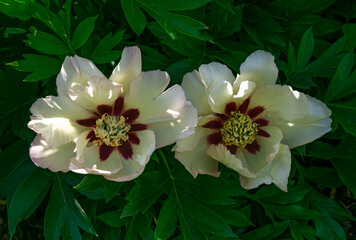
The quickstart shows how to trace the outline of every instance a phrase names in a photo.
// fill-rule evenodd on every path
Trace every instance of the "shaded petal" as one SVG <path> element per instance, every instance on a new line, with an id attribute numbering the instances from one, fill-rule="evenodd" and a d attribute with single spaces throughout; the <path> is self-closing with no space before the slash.
<path id="1" fill-rule="evenodd" d="M 123 168 L 122 162 L 124 161 L 118 151 L 113 151 L 105 161 L 100 160 L 100 155 L 99 146 L 93 145 L 86 149 L 78 160 L 72 159 L 69 169 L 77 173 L 86 174 L 108 175 L 116 173 Z"/>
<path id="2" fill-rule="evenodd" d="M 209 106 L 208 101 L 209 92 L 205 83 L 198 71 L 193 71 L 193 72 L 185 74 L 181 85 L 185 92 L 185 93 L 187 100 L 191 101 L 194 106 L 197 110 L 198 116 L 207 115 L 213 113 Z"/>
<path id="3" fill-rule="evenodd" d="M 308 101 L 305 95 L 297 91 L 293 91 L 291 87 L 287 86 L 273 85 L 272 86 L 268 86 L 258 89 L 250 98 L 250 103 L 248 109 L 252 109 L 256 107 L 264 107 L 264 111 L 260 114 L 259 113 L 259 118 L 264 118 L 268 120 L 272 123 L 271 118 L 275 119 L 277 118 L 284 119 L 288 121 L 292 121 L 303 117 L 307 114 L 308 110 Z"/>
<path id="4" fill-rule="evenodd" d="M 144 130 L 146 131 L 141 131 L 136 133 L 140 140 L 140 145 L 132 145 L 133 151 L 133 155 L 131 159 L 127 160 L 123 160 L 123 167 L 118 173 L 111 175 L 103 176 L 109 180 L 118 181 L 128 181 L 133 179 L 140 175 L 143 171 L 146 165 L 149 160 L 151 155 L 155 149 L 155 136 L 153 131 L 149 130 Z"/>
<path id="5" fill-rule="evenodd" d="M 231 83 L 227 81 L 222 81 L 215 83 L 211 90 L 209 95 L 208 102 L 212 111 L 222 114 L 225 113 L 225 105 L 228 103 L 233 101 L 233 91 Z"/>
<path id="6" fill-rule="evenodd" d="M 88 86 L 82 86 L 74 90 L 69 90 L 69 94 L 71 99 L 77 104 L 86 109 L 94 111 L 97 111 L 97 105 L 108 106 L 113 106 L 116 99 L 121 95 L 123 90 L 121 85 L 114 82 L 105 78 L 100 78 L 94 77 L 87 81 Z"/>
<path id="7" fill-rule="evenodd" d="M 199 67 L 199 72 L 203 80 L 206 87 L 209 88 L 213 87 L 214 84 L 218 82 L 227 81 L 232 85 L 234 83 L 235 79 L 230 69 L 226 66 L 220 63 L 216 62 L 213 62 L 208 64 L 204 64 Z"/>
<path id="8" fill-rule="evenodd" d="M 231 154 L 229 150 L 222 144 L 218 144 L 220 145 L 212 145 L 208 148 L 207 153 L 209 156 L 225 165 L 226 166 L 238 172 L 243 175 L 250 177 L 254 177 L 254 174 L 249 171 L 243 164 L 240 159 L 238 159 L 235 155 Z"/>
<path id="9" fill-rule="evenodd" d="M 186 151 L 191 151 L 195 148 L 198 143 L 202 138 L 206 139 L 207 136 L 212 133 L 216 131 L 216 129 L 211 129 L 203 127 L 201 127 L 205 125 L 208 123 L 213 121 L 217 121 L 217 117 L 213 115 L 209 115 L 204 117 L 199 118 L 197 127 L 195 128 L 195 132 L 191 135 L 187 137 L 181 139 L 177 141 L 176 145 L 174 146 L 172 150 L 175 151 L 181 152 Z"/>
<path id="10" fill-rule="evenodd" d="M 271 125 L 277 126 L 282 131 L 283 135 L 282 143 L 287 144 L 291 148 L 306 144 L 320 137 L 331 130 L 331 120 L 330 118 L 331 112 L 324 103 L 314 98 L 307 96 L 308 102 L 308 113 L 303 117 L 299 119 L 292 121 L 286 121 L 282 119 L 271 119 Z"/>
<path id="11" fill-rule="evenodd" d="M 47 168 L 54 172 L 62 171 L 63 172 L 67 172 L 71 159 L 75 157 L 74 149 L 75 147 L 75 142 L 70 142 L 53 149 L 51 147 L 39 133 L 35 138 L 31 144 L 30 151 L 30 156 L 35 165 L 42 168 Z"/>
<path id="12" fill-rule="evenodd" d="M 85 150 L 86 150 L 86 146 L 90 140 L 91 138 L 91 136 L 95 136 L 95 134 L 93 130 L 88 130 L 80 134 L 78 138 L 74 139 L 75 144 L 76 142 L 76 147 L 74 151 L 76 152 L 76 158 L 77 160 L 80 159 L 80 158 Z"/>
<path id="13" fill-rule="evenodd" d="M 139 48 L 135 46 L 133 47 L 125 47 L 122 53 L 121 59 L 119 63 L 115 69 L 114 69 L 112 74 L 109 78 L 114 82 L 122 84 L 123 88 L 123 91 L 126 92 L 129 87 L 131 81 L 137 77 L 141 72 L 142 71 L 141 52 Z"/>
<path id="14" fill-rule="evenodd" d="M 255 178 L 249 178 L 245 176 L 240 175 L 240 182 L 243 188 L 248 189 L 258 188 L 257 187 L 262 184 L 269 184 L 273 183 L 282 190 L 287 192 L 288 177 L 290 172 L 291 166 L 291 154 L 287 145 L 281 144 L 280 148 L 278 153 L 272 161 L 272 162 L 267 165 L 257 173 Z"/>
<path id="15" fill-rule="evenodd" d="M 244 149 L 238 148 L 236 155 L 242 162 L 244 167 L 245 167 L 252 173 L 256 173 L 268 164 L 275 157 L 279 150 L 281 140 L 283 136 L 281 132 L 278 128 L 270 126 L 262 128 L 271 136 L 267 138 L 256 135 L 256 140 L 260 147 L 259 151 L 254 154 L 249 152 L 246 148 Z"/>
<path id="16" fill-rule="evenodd" d="M 61 71 L 57 77 L 56 81 L 58 94 L 61 97 L 69 97 L 68 92 L 69 89 L 76 89 L 82 85 L 86 85 L 87 81 L 93 77 L 104 78 L 105 77 L 92 61 L 76 56 L 72 57 L 66 57 L 61 69 Z"/>
<path id="17" fill-rule="evenodd" d="M 274 56 L 267 52 L 260 50 L 253 52 L 241 65 L 240 68 L 240 74 L 236 80 L 234 84 L 234 92 L 237 92 L 240 85 L 243 81 L 248 80 L 254 82 L 256 85 L 256 89 L 260 88 L 267 85 L 272 85 L 276 82 L 278 75 L 278 69 L 274 61 Z"/>
<path id="18" fill-rule="evenodd" d="M 62 144 L 68 143 L 80 135 L 84 131 L 89 128 L 81 126 L 75 121 L 78 119 L 88 118 L 93 116 L 90 113 L 75 104 L 67 98 L 48 96 L 48 97 L 39 99 L 33 104 L 30 110 L 33 115 L 30 122 L 28 123 L 28 127 L 36 132 L 41 134 L 48 144 L 55 148 L 56 148 Z"/>
<path id="19" fill-rule="evenodd" d="M 218 170 L 218 162 L 206 154 L 208 147 L 205 137 L 201 137 L 195 136 L 197 137 L 193 138 L 187 141 L 191 142 L 194 147 L 191 151 L 184 151 L 182 152 L 176 151 L 175 158 L 179 160 L 184 166 L 186 170 L 190 172 L 195 179 L 198 174 L 206 174 L 217 177 L 221 174 Z M 186 141 L 183 139 L 179 141 Z"/>

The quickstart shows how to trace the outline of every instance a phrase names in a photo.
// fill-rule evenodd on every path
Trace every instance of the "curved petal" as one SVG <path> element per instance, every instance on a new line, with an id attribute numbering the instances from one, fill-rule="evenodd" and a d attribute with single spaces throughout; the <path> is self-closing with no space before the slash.
<path id="1" fill-rule="evenodd" d="M 218 170 L 218 161 L 214 160 L 214 159 L 207 155 L 207 150 L 209 146 L 205 137 L 199 139 L 197 138 L 193 139 L 197 142 L 194 143 L 195 147 L 192 151 L 188 151 L 180 152 L 176 151 L 175 158 L 177 159 L 183 164 L 187 171 L 191 173 L 194 178 L 196 178 L 198 174 L 206 174 L 217 177 L 221 174 Z"/>
<path id="2" fill-rule="evenodd" d="M 262 184 L 269 184 L 274 183 L 277 187 L 286 192 L 287 192 L 288 177 L 291 169 L 291 154 L 287 145 L 281 144 L 279 152 L 273 160 L 256 174 L 256 178 L 249 178 L 240 174 L 240 182 L 243 188 L 248 189 L 258 188 L 257 187 Z"/>
<path id="3" fill-rule="evenodd" d="M 152 130 L 141 131 L 137 132 L 137 135 L 140 139 L 140 145 L 132 145 L 133 149 L 133 155 L 132 159 L 127 160 L 123 161 L 123 167 L 120 171 L 115 174 L 109 175 L 104 176 L 106 179 L 119 182 L 124 181 L 128 181 L 133 179 L 140 175 L 143 171 L 150 158 L 151 155 L 155 149 L 155 136 Z"/>
<path id="4" fill-rule="evenodd" d="M 262 106 L 264 110 L 259 116 L 267 119 L 268 120 L 271 118 L 275 119 L 277 118 L 284 119 L 288 121 L 292 121 L 303 117 L 307 114 L 308 110 L 308 100 L 304 94 L 297 91 L 293 91 L 291 87 L 287 86 L 273 85 L 261 88 L 254 92 L 251 97 L 250 102 L 248 109 L 253 109 L 253 108 Z"/>
<path id="5" fill-rule="evenodd" d="M 330 118 L 331 112 L 324 103 L 314 98 L 307 96 L 308 102 L 308 113 L 302 118 L 292 121 L 286 121 L 282 119 L 271 119 L 271 125 L 278 127 L 282 131 L 283 135 L 282 143 L 287 144 L 291 148 L 306 144 L 320 137 L 331 130 L 331 120 Z"/>
<path id="6" fill-rule="evenodd" d="M 217 62 L 213 62 L 208 64 L 204 64 L 199 67 L 199 72 L 204 82 L 204 84 L 207 88 L 211 88 L 215 83 L 223 81 L 228 81 L 231 85 L 234 83 L 235 79 L 230 69 L 226 66 L 220 63 Z"/>
<path id="7" fill-rule="evenodd" d="M 92 117 L 90 113 L 75 104 L 67 98 L 48 96 L 48 97 L 39 99 L 34 103 L 30 109 L 30 111 L 33 115 L 30 122 L 28 123 L 28 127 L 38 133 L 40 133 L 52 148 L 56 148 L 62 144 L 68 143 L 81 134 L 84 131 L 88 129 L 76 123 L 77 119 L 87 118 Z"/>
<path id="8" fill-rule="evenodd" d="M 168 74 L 160 71 L 143 73 L 131 83 L 130 88 L 125 98 L 125 104 L 126 108 L 139 108 L 139 116 L 136 121 L 148 125 L 148 128 L 154 131 L 156 135 L 156 149 L 173 143 L 177 140 L 192 134 L 197 123 L 197 113 L 192 104 L 186 101 L 184 91 L 180 86 L 176 85 L 161 93 L 168 84 L 169 80 Z"/>
<path id="9" fill-rule="evenodd" d="M 222 81 L 215 83 L 210 92 L 208 102 L 213 112 L 218 113 L 224 114 L 225 110 L 225 105 L 229 102 L 233 101 L 233 89 L 231 83 L 227 81 Z"/>
<path id="10" fill-rule="evenodd" d="M 267 52 L 261 50 L 257 50 L 249 56 L 247 58 L 240 66 L 240 74 L 236 80 L 234 84 L 234 91 L 237 92 L 238 88 L 243 81 L 248 80 L 252 81 L 256 83 L 256 89 L 260 88 L 267 85 L 272 85 L 276 82 L 278 75 L 278 69 L 274 61 L 274 56 Z"/>
<path id="11" fill-rule="evenodd" d="M 183 78 L 181 86 L 184 89 L 187 100 L 192 102 L 192 103 L 197 110 L 198 116 L 206 115 L 209 114 L 213 113 L 210 108 L 208 101 L 209 92 L 205 83 L 198 71 L 193 71 L 193 72 L 185 74 Z"/>
<path id="12" fill-rule="evenodd" d="M 70 97 L 75 103 L 84 108 L 90 110 L 97 111 L 97 105 L 108 105 L 112 106 L 119 95 L 121 95 L 123 90 L 122 85 L 114 82 L 105 78 L 100 78 L 94 77 L 87 81 L 88 86 L 82 86 L 74 90 L 70 89 L 69 92 Z"/>
<path id="13" fill-rule="evenodd" d="M 133 47 L 125 47 L 122 53 L 121 59 L 119 63 L 115 69 L 114 69 L 112 74 L 110 77 L 111 80 L 115 82 L 123 85 L 124 91 L 125 92 L 126 92 L 129 86 L 131 81 L 137 77 L 141 72 L 142 71 L 141 52 L 139 48 L 135 46 Z"/>
<path id="14" fill-rule="evenodd" d="M 91 138 L 87 138 L 89 134 L 92 130 L 91 129 L 86 131 L 85 131 L 78 136 L 74 141 L 76 143 L 76 147 L 74 151 L 76 152 L 76 159 L 79 160 L 85 151 L 86 150 L 86 146 L 88 143 L 90 139 Z"/>
<path id="15" fill-rule="evenodd" d="M 224 145 L 220 144 L 218 145 L 210 145 L 210 146 L 207 151 L 207 154 L 211 157 L 220 162 L 226 166 L 236 171 L 242 175 L 250 177 L 254 177 L 255 175 L 248 170 L 241 161 L 241 160 L 234 155 L 230 153 L 230 151 Z"/>
<path id="16" fill-rule="evenodd" d="M 66 57 L 66 58 L 62 66 L 61 71 L 57 77 L 56 81 L 58 94 L 61 97 L 68 97 L 68 89 L 75 89 L 82 85 L 86 85 L 87 81 L 92 77 L 105 78 L 105 77 L 101 72 L 95 65 L 93 62 L 87 59 L 76 56 L 72 57 Z"/>
<path id="17" fill-rule="evenodd" d="M 247 81 L 242 81 L 238 87 L 238 88 L 235 95 L 234 94 L 234 98 L 238 99 L 241 103 L 250 96 L 255 89 L 256 88 L 256 84 L 254 82 L 246 80 Z"/>
<path id="18" fill-rule="evenodd" d="M 209 122 L 217 119 L 217 117 L 213 115 L 209 115 L 204 117 L 199 118 L 197 127 L 195 128 L 195 132 L 191 135 L 187 137 L 181 139 L 177 141 L 176 145 L 173 147 L 172 151 L 180 152 L 191 151 L 196 147 L 200 140 L 202 138 L 207 136 L 217 130 L 201 127 L 205 124 Z"/>
<path id="19" fill-rule="evenodd" d="M 35 165 L 42 168 L 47 168 L 54 172 L 62 171 L 63 172 L 67 172 L 71 159 L 75 157 L 74 149 L 75 147 L 75 142 L 70 142 L 62 145 L 57 148 L 52 149 L 51 147 L 39 133 L 35 138 L 31 144 L 30 151 L 30 156 Z"/>
<path id="20" fill-rule="evenodd" d="M 256 173 L 266 166 L 267 164 L 271 162 L 278 152 L 279 151 L 280 143 L 283 137 L 281 132 L 278 128 L 270 126 L 266 126 L 268 127 L 263 127 L 263 130 L 267 132 L 271 136 L 265 137 L 256 136 L 256 140 L 260 147 L 256 153 L 250 153 L 245 147 L 244 149 L 238 148 L 237 152 L 237 156 L 242 162 L 245 167 L 252 173 Z"/>

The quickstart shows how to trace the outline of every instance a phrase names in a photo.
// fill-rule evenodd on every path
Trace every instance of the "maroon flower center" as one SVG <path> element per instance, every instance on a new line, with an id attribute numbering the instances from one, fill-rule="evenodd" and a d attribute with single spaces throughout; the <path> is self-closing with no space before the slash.
<path id="1" fill-rule="evenodd" d="M 203 125 L 202 127 L 217 130 L 209 135 L 208 134 L 207 140 L 208 144 L 213 145 L 221 144 L 225 145 L 232 154 L 236 154 L 237 148 L 245 148 L 249 153 L 255 154 L 260 151 L 260 146 L 255 136 L 266 137 L 270 137 L 269 133 L 268 133 L 260 127 L 268 126 L 269 122 L 263 118 L 256 118 L 266 109 L 262 106 L 257 106 L 250 109 L 249 108 L 250 99 L 248 98 L 238 108 L 235 102 L 228 103 L 225 107 L 225 114 L 216 114 L 217 119 L 210 121 Z"/>
<path id="2" fill-rule="evenodd" d="M 101 161 L 106 161 L 115 149 L 119 151 L 123 158 L 127 160 L 132 158 L 133 154 L 133 150 L 132 145 L 140 145 L 140 139 L 135 132 L 147 129 L 147 125 L 138 123 L 135 122 L 139 116 L 140 113 L 138 109 L 130 109 L 124 110 L 124 98 L 120 95 L 116 100 L 113 106 L 107 105 L 97 105 L 97 111 L 93 111 L 93 116 L 89 118 L 76 120 L 78 124 L 92 129 L 87 136 L 88 140 L 99 147 L 99 157 Z"/>

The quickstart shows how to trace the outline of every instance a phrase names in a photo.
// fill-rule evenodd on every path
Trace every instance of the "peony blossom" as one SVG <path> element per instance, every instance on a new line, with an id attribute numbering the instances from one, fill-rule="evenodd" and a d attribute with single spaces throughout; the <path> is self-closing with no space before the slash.
<path id="1" fill-rule="evenodd" d="M 288 86 L 275 85 L 279 71 L 274 62 L 274 57 L 269 53 L 262 51 L 256 51 L 250 55 L 240 67 L 240 75 L 235 78 L 230 70 L 224 65 L 215 62 L 200 67 L 198 71 L 194 71 L 185 75 L 183 79 L 182 86 L 186 93 L 187 98 L 197 109 L 199 118 L 195 133 L 187 138 L 179 140 L 174 148 L 176 157 L 195 178 L 200 173 L 219 177 L 218 166 L 218 161 L 239 173 L 241 185 L 247 189 L 255 188 L 264 183 L 269 184 L 273 183 L 286 192 L 291 162 L 290 148 L 296 147 L 311 142 L 331 130 L 330 126 L 331 122 L 330 116 L 331 112 L 323 103 L 316 99 L 294 90 Z"/>
<path id="2" fill-rule="evenodd" d="M 129 47 L 124 49 L 121 60 L 108 80 L 91 61 L 77 56 L 66 58 L 56 81 L 57 85 L 58 96 L 50 96 L 39 99 L 33 104 L 30 110 L 32 114 L 28 127 L 38 133 L 30 148 L 30 157 L 37 166 L 55 171 L 72 171 L 84 174 L 99 174 L 110 180 L 117 181 L 128 181 L 141 174 L 155 149 L 171 144 L 177 140 L 192 134 L 197 123 L 197 112 L 190 102 L 186 101 L 184 92 L 180 86 L 175 85 L 164 92 L 169 83 L 169 76 L 166 72 L 158 71 L 141 72 L 141 54 L 138 47 Z"/>

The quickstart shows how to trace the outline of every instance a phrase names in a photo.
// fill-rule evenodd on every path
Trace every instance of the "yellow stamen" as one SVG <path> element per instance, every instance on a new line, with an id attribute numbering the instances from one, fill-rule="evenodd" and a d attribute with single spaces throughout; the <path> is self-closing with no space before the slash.
<path id="1" fill-rule="evenodd" d="M 258 131 L 258 124 L 253 122 L 249 116 L 238 112 L 231 112 L 230 118 L 225 122 L 223 126 L 220 130 L 222 135 L 222 139 L 226 146 L 230 146 L 234 145 L 244 148 L 247 144 L 251 144 L 255 140 L 255 136 Z"/>
<path id="2" fill-rule="evenodd" d="M 98 139 L 92 142 L 99 146 L 103 144 L 110 146 L 116 147 L 117 146 L 122 146 L 123 142 L 127 141 L 129 137 L 127 134 L 131 127 L 130 125 L 125 123 L 125 118 L 122 116 L 118 117 L 109 115 L 106 113 L 101 116 L 101 118 L 96 120 L 96 125 L 94 129 L 95 134 Z"/>

